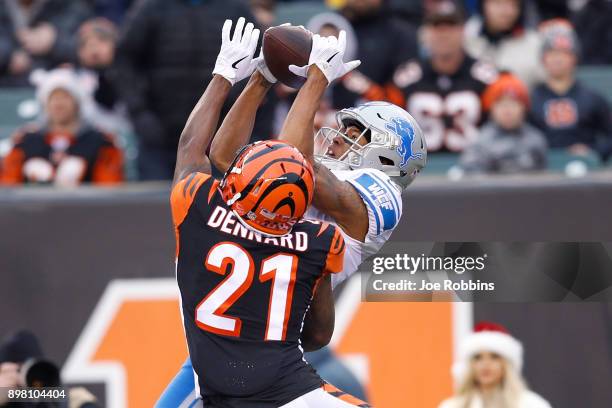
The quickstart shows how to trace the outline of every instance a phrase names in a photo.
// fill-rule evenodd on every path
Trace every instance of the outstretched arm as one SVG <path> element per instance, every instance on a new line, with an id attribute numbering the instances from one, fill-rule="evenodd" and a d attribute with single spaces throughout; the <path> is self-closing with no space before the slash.
<path id="1" fill-rule="evenodd" d="M 227 171 L 239 148 L 247 144 L 250 139 L 258 109 L 272 85 L 257 69 L 252 75 L 247 85 L 229 111 L 216 134 L 213 140 L 210 151 L 210 156 L 211 160 L 217 169 L 223 172 Z"/>
<path id="2" fill-rule="evenodd" d="M 342 61 L 346 47 L 346 32 L 342 30 L 337 38 L 332 36 L 328 37 L 322 37 L 316 34 L 312 36 L 312 47 L 307 66 L 298 67 L 294 65 L 289 66 L 289 70 L 295 74 L 307 78 L 306 82 L 300 89 L 285 120 L 281 133 L 280 138 L 294 145 L 309 159 L 313 159 L 314 137 L 313 125 L 315 114 L 319 107 L 320 102 L 327 86 L 336 79 L 341 77 L 360 65 L 360 61 L 356 60 L 346 63 Z"/>
<path id="3" fill-rule="evenodd" d="M 307 81 L 300 89 L 297 96 L 294 101 L 286 118 L 280 133 L 280 139 L 288 142 L 295 146 L 308 160 L 313 161 L 314 131 L 314 118 L 320 104 L 321 99 L 329 82 L 320 69 L 316 66 L 311 66 L 308 72 Z"/>
<path id="4" fill-rule="evenodd" d="M 343 63 L 341 59 L 345 48 L 345 35 L 342 31 L 336 43 L 334 41 L 323 43 L 320 37 L 313 36 L 313 47 L 309 62 L 310 66 L 306 67 L 306 71 L 301 71 L 307 78 L 306 82 L 299 91 L 286 119 L 281 132 L 280 139 L 285 140 L 297 147 L 309 160 L 313 161 L 314 137 L 313 125 L 314 117 L 326 87 L 330 82 L 359 65 L 358 61 Z M 349 183 L 339 180 L 324 166 L 314 163 L 316 179 L 313 205 L 322 212 L 332 217 L 348 236 L 363 242 L 367 233 L 369 224 L 367 210 L 363 201 L 357 192 Z M 291 70 L 297 74 L 295 67 Z"/>
<path id="5" fill-rule="evenodd" d="M 233 84 L 250 75 L 254 71 L 253 57 L 259 36 L 259 30 L 254 28 L 253 23 L 248 23 L 245 28 L 245 19 L 241 17 L 236 24 L 233 36 L 230 40 L 230 33 L 232 24 L 231 20 L 226 20 L 222 30 L 222 45 L 213 71 L 214 75 L 206 90 L 192 111 L 181 134 L 177 155 L 177 162 L 175 170 L 173 184 L 178 182 L 191 172 L 197 171 L 211 173 L 210 162 L 206 155 L 206 151 L 212 139 L 219 120 L 222 107 Z"/>
<path id="6" fill-rule="evenodd" d="M 219 75 L 215 75 L 191 113 L 181 134 L 178 147 L 177 160 L 174 176 L 173 185 L 189 174 L 195 171 L 211 173 L 210 161 L 206 155 L 206 150 L 214 134 L 220 115 L 221 110 L 231 88 L 231 84 L 225 79 Z"/>

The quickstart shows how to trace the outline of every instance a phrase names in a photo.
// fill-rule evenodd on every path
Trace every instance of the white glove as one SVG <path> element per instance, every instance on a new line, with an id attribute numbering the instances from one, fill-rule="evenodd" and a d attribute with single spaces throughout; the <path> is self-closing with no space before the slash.
<path id="1" fill-rule="evenodd" d="M 261 49 L 258 57 L 252 60 L 252 63 L 256 69 L 260 72 L 269 83 L 273 84 L 278 81 L 268 68 L 265 62 L 263 55 L 263 49 Z"/>
<path id="2" fill-rule="evenodd" d="M 326 37 L 322 37 L 317 34 L 313 35 L 312 42 L 312 47 L 309 59 L 308 65 L 300 67 L 293 65 L 289 65 L 289 70 L 298 76 L 307 77 L 307 74 L 309 66 L 315 64 L 322 72 L 325 76 L 329 84 L 336 79 L 341 77 L 360 65 L 362 61 L 356 60 L 344 63 L 342 60 L 346 49 L 346 32 L 342 29 L 339 34 L 338 38 L 332 36 Z"/>
<path id="3" fill-rule="evenodd" d="M 232 20 L 226 20 L 222 29 L 222 43 L 220 51 L 217 58 L 213 74 L 221 75 L 233 85 L 245 78 L 249 77 L 255 68 L 255 64 L 253 64 L 253 58 L 260 33 L 260 29 L 254 29 L 254 24 L 248 23 L 245 28 L 245 19 L 241 16 L 237 21 L 232 40 L 230 37 L 230 33 L 232 25 Z"/>

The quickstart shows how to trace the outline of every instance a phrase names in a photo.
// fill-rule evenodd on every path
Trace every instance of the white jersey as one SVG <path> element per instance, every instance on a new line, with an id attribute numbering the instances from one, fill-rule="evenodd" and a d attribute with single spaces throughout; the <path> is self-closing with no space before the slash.
<path id="1" fill-rule="evenodd" d="M 369 220 L 369 227 L 364 243 L 352 238 L 342 231 L 346 246 L 343 272 L 332 275 L 332 286 L 334 287 L 352 275 L 364 260 L 377 253 L 389 238 L 400 220 L 402 213 L 402 207 L 401 190 L 386 174 L 379 170 L 370 168 L 354 170 L 330 170 L 338 179 L 348 182 L 355 188 L 361 197 L 367 209 Z M 335 224 L 334 219 L 311 206 L 303 217 L 329 222 Z"/>

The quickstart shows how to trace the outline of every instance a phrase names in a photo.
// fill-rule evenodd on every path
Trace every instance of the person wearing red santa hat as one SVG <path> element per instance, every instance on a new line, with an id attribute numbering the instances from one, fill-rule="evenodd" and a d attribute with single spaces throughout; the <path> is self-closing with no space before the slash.
<path id="1" fill-rule="evenodd" d="M 451 369 L 456 385 L 456 391 L 454 396 L 442 402 L 438 408 L 551 408 L 550 404 L 540 396 L 528 389 L 521 374 L 523 359 L 523 348 L 521 343 L 509 333 L 505 327 L 491 322 L 481 322 L 476 325 L 474 333 L 467 337 L 460 345 L 456 361 Z"/>

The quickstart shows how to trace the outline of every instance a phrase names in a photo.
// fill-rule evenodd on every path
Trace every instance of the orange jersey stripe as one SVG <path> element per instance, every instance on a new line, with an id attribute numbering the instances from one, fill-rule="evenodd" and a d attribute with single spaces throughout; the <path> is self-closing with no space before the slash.
<path id="1" fill-rule="evenodd" d="M 194 199 L 196 190 L 207 180 L 211 177 L 209 174 L 197 173 L 192 173 L 175 185 L 171 194 L 171 203 L 173 219 L 173 222 L 176 228 L 182 223 Z"/>
<path id="2" fill-rule="evenodd" d="M 218 180 L 214 180 L 209 192 L 207 201 L 210 205 L 210 203 L 213 197 L 217 191 L 217 188 L 219 184 L 219 182 Z"/>
<path id="3" fill-rule="evenodd" d="M 173 223 L 175 228 L 176 248 L 175 256 L 178 257 L 179 249 L 179 227 L 186 217 L 190 207 L 193 203 L 196 193 L 200 186 L 211 177 L 209 174 L 199 173 L 192 173 L 176 184 L 173 188 L 171 194 L 171 206 Z"/>
<path id="4" fill-rule="evenodd" d="M 353 396 L 342 391 L 336 387 L 329 383 L 325 383 L 322 387 L 324 391 L 333 396 L 343 401 L 355 406 L 365 408 L 370 406 L 367 403 Z"/>
<path id="5" fill-rule="evenodd" d="M 337 273 L 341 272 L 343 268 L 343 264 L 345 249 L 345 243 L 339 228 L 336 227 L 333 238 L 332 237 L 330 248 L 328 253 L 325 267 L 325 271 L 329 273 Z"/>

